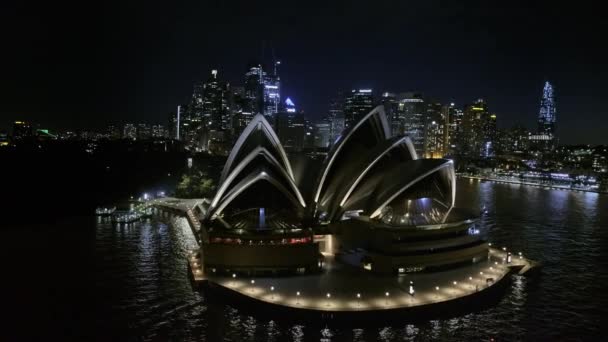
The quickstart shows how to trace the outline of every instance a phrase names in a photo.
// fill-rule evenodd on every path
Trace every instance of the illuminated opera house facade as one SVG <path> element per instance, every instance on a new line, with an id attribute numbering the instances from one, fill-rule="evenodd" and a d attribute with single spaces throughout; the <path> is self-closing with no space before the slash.
<path id="1" fill-rule="evenodd" d="M 419 159 L 408 136 L 392 136 L 382 106 L 378 106 L 337 139 L 323 162 L 303 172 L 289 158 L 271 126 L 262 115 L 257 115 L 249 124 L 237 141 L 224 166 L 217 191 L 206 209 L 203 221 L 202 259 L 207 272 L 243 272 L 248 274 L 317 273 L 328 257 L 372 272 L 386 274 L 425 272 L 456 267 L 488 259 L 488 246 L 476 227 L 476 214 L 454 206 L 456 192 L 455 175 L 452 161 L 444 159 Z"/>

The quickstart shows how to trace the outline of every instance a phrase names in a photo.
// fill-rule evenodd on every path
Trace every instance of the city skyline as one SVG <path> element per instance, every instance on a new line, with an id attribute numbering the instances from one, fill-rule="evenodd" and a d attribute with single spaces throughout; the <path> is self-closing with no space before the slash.
<path id="1" fill-rule="evenodd" d="M 88 125 L 99 127 L 110 122 L 165 122 L 166 115 L 187 99 L 195 82 L 207 79 L 210 70 L 215 69 L 229 82 L 241 82 L 248 63 L 273 54 L 281 61 L 281 93 L 290 97 L 314 119 L 327 115 L 330 101 L 338 90 L 372 88 L 380 91 L 419 91 L 444 103 L 456 102 L 460 107 L 483 97 L 500 117 L 499 126 L 507 127 L 519 121 L 532 129 L 535 125 L 542 85 L 546 80 L 555 85 L 558 100 L 560 144 L 581 143 L 605 144 L 606 121 L 602 102 L 603 76 L 607 71 L 603 62 L 604 48 L 595 43 L 600 37 L 602 21 L 593 19 L 593 8 L 582 6 L 567 9 L 558 4 L 540 3 L 523 7 L 511 5 L 499 9 L 480 4 L 439 6 L 430 2 L 422 4 L 380 3 L 363 7 L 341 3 L 301 7 L 242 4 L 237 11 L 210 4 L 191 3 L 178 8 L 165 8 L 149 3 L 131 17 L 131 8 L 110 9 L 81 16 L 72 16 L 66 8 L 40 8 L 30 11 L 17 5 L 4 11 L 8 19 L 1 24 L 6 31 L 17 18 L 28 28 L 7 39 L 7 63 L 11 65 L 3 83 L 0 128 L 8 130 L 12 121 L 21 119 L 49 125 L 82 127 Z M 158 18 L 175 24 L 170 29 L 158 24 Z M 196 13 L 214 13 L 205 20 L 197 19 Z M 381 18 L 370 25 L 369 18 Z M 260 14 L 265 20 L 253 21 Z M 315 25 L 308 20 L 312 14 Z"/>

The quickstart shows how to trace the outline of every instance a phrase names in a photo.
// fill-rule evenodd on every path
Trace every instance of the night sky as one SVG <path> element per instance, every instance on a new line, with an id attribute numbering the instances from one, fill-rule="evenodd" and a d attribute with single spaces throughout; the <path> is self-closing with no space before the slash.
<path id="1" fill-rule="evenodd" d="M 193 1 L 176 4 L 170 1 L 123 2 L 33 3 L 14 1 L 0 5 L 0 59 L 3 65 L 0 80 L 0 129 L 10 130 L 12 120 L 26 119 L 51 128 L 101 128 L 110 123 L 139 122 L 166 123 L 168 115 L 177 105 L 189 101 L 194 81 L 206 79 L 211 68 L 219 68 L 220 76 L 234 84 L 242 83 L 247 64 L 263 57 L 269 61 L 272 47 L 282 63 L 283 96 L 290 96 L 298 106 L 315 119 L 326 113 L 329 99 L 340 89 L 371 87 L 379 91 L 400 91 L 417 90 L 444 102 L 453 101 L 461 105 L 483 96 L 499 119 L 499 126 L 506 127 L 518 121 L 534 128 L 543 83 L 547 79 L 554 84 L 557 102 L 558 133 L 562 143 L 608 144 L 605 92 L 608 73 L 604 10 L 583 0 L 562 5 L 555 1 L 530 5 L 528 1 L 485 1 L 479 2 L 435 1 L 325 1 L 315 5 L 310 2 L 225 1 Z"/>

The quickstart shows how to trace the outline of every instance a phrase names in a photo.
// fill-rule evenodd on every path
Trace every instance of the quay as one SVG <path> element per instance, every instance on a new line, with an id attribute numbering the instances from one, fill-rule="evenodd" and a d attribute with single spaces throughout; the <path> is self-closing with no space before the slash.
<path id="1" fill-rule="evenodd" d="M 428 312 L 432 306 L 435 313 L 438 308 L 443 308 L 477 302 L 494 295 L 510 281 L 510 274 L 527 275 L 536 272 L 540 265 L 517 252 L 511 253 L 506 249 L 489 247 L 488 259 L 477 263 L 440 272 L 382 276 L 338 262 L 332 255 L 324 254 L 325 260 L 321 271 L 315 274 L 300 275 L 287 277 L 277 276 L 254 277 L 239 273 L 227 274 L 217 274 L 209 269 L 205 270 L 200 248 L 187 252 L 188 269 L 193 285 L 197 288 L 204 288 L 219 292 L 250 304 L 308 314 L 324 313 L 352 315 L 385 313 L 399 311 L 415 314 Z M 152 205 L 162 210 L 167 210 L 186 217 L 200 247 L 201 230 L 200 222 L 196 218 L 203 214 L 205 199 L 187 199 L 163 198 L 152 201 Z"/>
<path id="2" fill-rule="evenodd" d="M 477 297 L 488 297 L 508 282 L 511 274 L 525 275 L 537 269 L 539 264 L 520 255 L 511 255 L 511 262 L 507 262 L 508 252 L 490 247 L 489 260 L 456 269 L 435 273 L 420 273 L 404 275 L 382 276 L 341 264 L 328 257 L 321 273 L 288 277 L 254 277 L 235 273 L 231 275 L 215 275 L 212 271 L 203 273 L 202 262 L 199 251 L 191 251 L 188 256 L 188 264 L 193 281 L 196 285 L 218 290 L 254 304 L 262 304 L 268 307 L 281 308 L 310 313 L 331 313 L 335 314 L 366 313 L 372 314 L 400 310 L 410 312 L 428 312 L 434 304 L 460 305 L 464 302 L 476 302 Z"/>

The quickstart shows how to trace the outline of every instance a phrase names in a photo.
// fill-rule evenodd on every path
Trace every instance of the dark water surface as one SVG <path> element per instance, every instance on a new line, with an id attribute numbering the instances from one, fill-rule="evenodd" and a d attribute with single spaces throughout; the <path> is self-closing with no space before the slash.
<path id="1" fill-rule="evenodd" d="M 476 208 L 486 207 L 489 213 L 482 221 L 495 245 L 505 245 L 545 264 L 540 276 L 534 278 L 516 277 L 499 305 L 487 310 L 453 318 L 410 324 L 406 323 L 385 325 L 380 322 L 350 326 L 290 321 L 284 317 L 251 316 L 236 308 L 205 298 L 205 294 L 193 291 L 188 280 L 184 253 L 193 243 L 183 219 L 177 218 L 147 221 L 128 228 L 119 228 L 90 217 L 51 226 L 4 228 L 0 245 L 2 260 L 3 325 L 2 332 L 10 340 L 47 339 L 55 338 L 80 340 L 207 341 L 338 341 L 345 340 L 366 341 L 443 340 L 461 341 L 486 340 L 603 340 L 605 330 L 600 325 L 608 320 L 608 196 L 465 180 L 459 180 L 458 205 Z"/>

